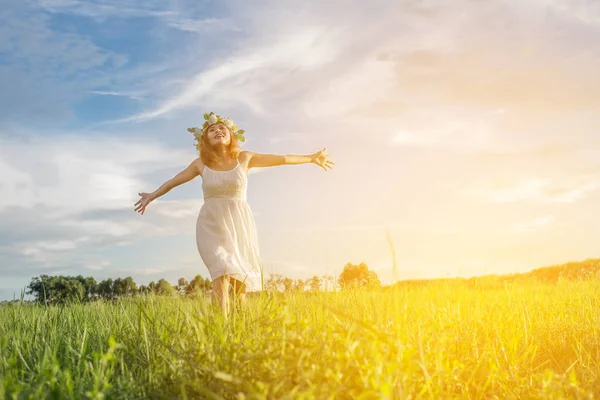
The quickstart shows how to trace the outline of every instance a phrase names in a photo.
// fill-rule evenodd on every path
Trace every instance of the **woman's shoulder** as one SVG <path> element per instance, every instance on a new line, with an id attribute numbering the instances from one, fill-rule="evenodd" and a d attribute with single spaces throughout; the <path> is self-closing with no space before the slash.
<path id="1" fill-rule="evenodd" d="M 205 165 L 200 157 L 197 157 L 197 158 L 193 160 L 191 164 L 195 166 L 199 174 L 200 175 L 201 175 L 205 166 Z"/>
<path id="2" fill-rule="evenodd" d="M 247 161 L 251 158 L 254 153 L 251 151 L 247 150 L 243 150 L 242 152 L 241 150 L 238 156 L 238 160 L 241 162 Z"/>
<path id="3" fill-rule="evenodd" d="M 254 153 L 250 151 L 246 150 L 244 150 L 239 153 L 238 158 L 238 162 L 248 173 L 250 162 L 250 161 Z"/>

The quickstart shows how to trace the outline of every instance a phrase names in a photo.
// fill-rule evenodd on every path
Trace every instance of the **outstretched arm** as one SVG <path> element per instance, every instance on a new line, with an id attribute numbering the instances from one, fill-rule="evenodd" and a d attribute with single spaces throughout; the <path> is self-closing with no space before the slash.
<path id="1" fill-rule="evenodd" d="M 165 194 L 174 188 L 193 179 L 199 175 L 199 169 L 197 166 L 198 159 L 196 159 L 186 168 L 172 178 L 168 180 L 152 193 L 141 192 L 137 194 L 142 197 L 133 206 L 137 206 L 134 211 L 140 212 L 143 216 L 146 207 L 148 204 L 157 198 Z"/>
<path id="2" fill-rule="evenodd" d="M 259 167 L 270 167 L 282 165 L 293 165 L 309 163 L 314 163 L 320 166 L 326 171 L 336 164 L 328 158 L 331 156 L 329 154 L 325 155 L 326 147 L 324 149 L 311 155 L 286 155 L 264 154 L 251 152 L 247 151 L 249 157 L 248 168 Z"/>

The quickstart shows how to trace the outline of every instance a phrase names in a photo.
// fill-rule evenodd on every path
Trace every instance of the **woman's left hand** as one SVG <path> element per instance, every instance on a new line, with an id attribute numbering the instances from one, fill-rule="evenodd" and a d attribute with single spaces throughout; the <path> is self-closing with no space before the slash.
<path id="1" fill-rule="evenodd" d="M 328 168 L 331 169 L 333 165 L 335 165 L 334 161 L 329 160 L 330 154 L 325 154 L 326 148 L 324 148 L 324 149 L 316 153 L 311 156 L 311 162 L 312 162 L 322 167 L 326 172 Z"/>

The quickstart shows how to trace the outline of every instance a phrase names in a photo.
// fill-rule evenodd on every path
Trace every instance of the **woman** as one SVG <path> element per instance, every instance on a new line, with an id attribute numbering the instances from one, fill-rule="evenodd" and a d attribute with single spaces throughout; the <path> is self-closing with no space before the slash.
<path id="1" fill-rule="evenodd" d="M 229 312 L 229 286 L 244 304 L 246 292 L 259 291 L 263 289 L 263 273 L 260 261 L 256 228 L 251 210 L 247 202 L 247 176 L 249 169 L 257 167 L 269 167 L 290 164 L 314 163 L 326 170 L 331 168 L 334 164 L 325 153 L 326 148 L 312 155 L 283 155 L 263 154 L 239 150 L 239 141 L 245 141 L 244 134 L 229 118 L 225 119 L 212 113 L 203 115 L 205 120 L 202 128 L 188 128 L 196 137 L 196 147 L 201 155 L 187 167 L 152 193 L 138 193 L 141 197 L 135 204 L 135 210 L 143 215 L 148 204 L 173 188 L 194 179 L 198 175 L 202 176 L 202 186 L 204 197 L 204 203 L 199 212 L 196 228 L 196 238 L 198 251 L 213 280 L 213 300 L 218 299 L 222 311 L 226 316 Z"/>

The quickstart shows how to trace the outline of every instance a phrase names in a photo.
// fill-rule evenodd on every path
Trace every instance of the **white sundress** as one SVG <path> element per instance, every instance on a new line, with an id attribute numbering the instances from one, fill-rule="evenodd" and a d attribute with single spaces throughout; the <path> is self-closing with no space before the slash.
<path id="1" fill-rule="evenodd" d="M 202 186 L 204 197 L 204 202 L 199 213 L 196 226 L 196 235 L 197 247 L 201 257 L 208 270 L 212 280 L 226 274 L 231 276 L 240 281 L 245 283 L 247 292 L 259 291 L 263 290 L 263 275 L 259 252 L 257 232 L 252 212 L 247 201 L 247 175 L 238 160 L 236 167 L 227 171 L 221 171 L 213 170 L 205 166 L 202 175 Z"/>

